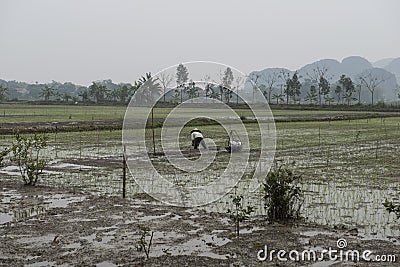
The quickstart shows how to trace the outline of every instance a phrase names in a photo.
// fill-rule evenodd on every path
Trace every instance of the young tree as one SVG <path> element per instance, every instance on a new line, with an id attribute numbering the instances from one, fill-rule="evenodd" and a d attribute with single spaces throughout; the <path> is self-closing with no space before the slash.
<path id="1" fill-rule="evenodd" d="M 46 167 L 47 163 L 46 159 L 43 158 L 42 151 L 47 147 L 47 143 L 48 137 L 45 135 L 38 135 L 36 134 L 32 136 L 22 136 L 17 133 L 15 136 L 15 142 L 13 142 L 11 149 L 12 154 L 11 161 L 17 164 L 21 175 L 26 185 L 33 185 L 33 186 L 37 183 L 39 176 L 43 173 L 43 169 Z"/>
<path id="2" fill-rule="evenodd" d="M 177 68 L 177 72 L 176 75 L 177 81 L 176 79 L 177 86 L 176 93 L 179 93 L 181 104 L 183 101 L 183 97 L 182 90 L 184 90 L 186 85 L 185 85 L 189 78 L 189 73 L 187 67 L 182 64 L 179 64 Z"/>
<path id="3" fill-rule="evenodd" d="M 371 103 L 373 106 L 374 102 L 374 93 L 378 86 L 385 82 L 388 78 L 389 77 L 384 77 L 383 75 L 379 75 L 373 72 L 373 70 L 367 70 L 362 74 L 358 76 L 359 80 L 360 80 L 361 84 L 365 86 L 371 94 Z"/>

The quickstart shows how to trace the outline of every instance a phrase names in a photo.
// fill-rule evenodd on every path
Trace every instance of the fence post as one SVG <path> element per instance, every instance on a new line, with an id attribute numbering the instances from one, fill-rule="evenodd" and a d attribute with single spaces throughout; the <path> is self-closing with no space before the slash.
<path id="1" fill-rule="evenodd" d="M 124 145 L 123 152 L 123 178 L 122 176 L 123 180 L 123 189 L 122 187 L 123 193 L 123 198 L 127 197 L 126 196 L 126 166 L 127 168 L 126 159 L 126 145 Z"/>

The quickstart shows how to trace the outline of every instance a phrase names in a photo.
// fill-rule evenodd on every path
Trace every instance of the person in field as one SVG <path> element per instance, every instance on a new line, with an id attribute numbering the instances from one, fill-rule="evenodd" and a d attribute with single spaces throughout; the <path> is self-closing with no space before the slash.
<path id="1" fill-rule="evenodd" d="M 205 143 L 204 138 L 201 131 L 199 129 L 195 128 L 191 131 L 191 135 L 192 145 L 196 150 L 199 149 L 199 145 L 201 144 L 201 146 L 205 149 L 207 149 L 207 147 Z"/>

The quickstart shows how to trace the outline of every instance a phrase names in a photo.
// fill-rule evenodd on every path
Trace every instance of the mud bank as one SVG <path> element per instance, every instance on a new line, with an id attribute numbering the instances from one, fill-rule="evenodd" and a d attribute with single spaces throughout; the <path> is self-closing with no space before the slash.
<path id="1" fill-rule="evenodd" d="M 181 208 L 150 204 L 145 197 L 133 199 L 124 199 L 117 197 L 99 196 L 82 192 L 75 192 L 57 188 L 23 186 L 19 181 L 1 180 L 0 189 L 0 266 L 7 266 L 232 266 L 400 266 L 400 237 L 394 237 L 384 240 L 367 240 L 357 234 L 357 229 L 333 229 L 316 225 L 310 225 L 302 222 L 287 224 L 269 224 L 264 217 L 255 217 L 242 224 L 240 239 L 236 238 L 233 233 L 234 228 L 229 218 L 224 214 L 207 212 L 201 209 L 191 208 Z M 322 262 L 310 261 L 278 261 L 275 253 L 272 261 L 259 261 L 256 254 L 267 245 L 268 250 L 311 250 L 320 251 L 331 248 L 337 249 L 337 239 L 345 239 L 348 245 L 343 250 L 371 250 L 374 255 L 394 254 L 397 259 L 396 263 L 339 261 L 331 261 L 326 254 Z M 154 234 L 149 259 L 136 249 L 140 236 L 138 225 L 147 225 Z"/>

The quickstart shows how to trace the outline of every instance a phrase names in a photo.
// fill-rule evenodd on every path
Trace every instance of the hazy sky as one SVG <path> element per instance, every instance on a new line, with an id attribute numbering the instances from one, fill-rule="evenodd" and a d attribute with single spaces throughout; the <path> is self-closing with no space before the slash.
<path id="1" fill-rule="evenodd" d="M 196 1 L 186 0 L 132 1 L 112 0 L 107 1 L 93 0 L 38 0 L 34 1 L 0 0 L 0 78 L 8 80 L 20 80 L 30 82 L 70 81 L 85 85 L 94 80 L 109 79 L 118 82 L 132 82 L 146 72 L 156 72 L 171 65 L 186 61 L 201 60 L 215 61 L 231 65 L 244 72 L 271 67 L 286 67 L 293 70 L 320 58 L 334 58 L 339 60 L 350 55 L 362 55 L 372 62 L 387 57 L 400 57 L 400 0 L 277 0 L 273 1 L 261 0 L 206 0 Z"/>

